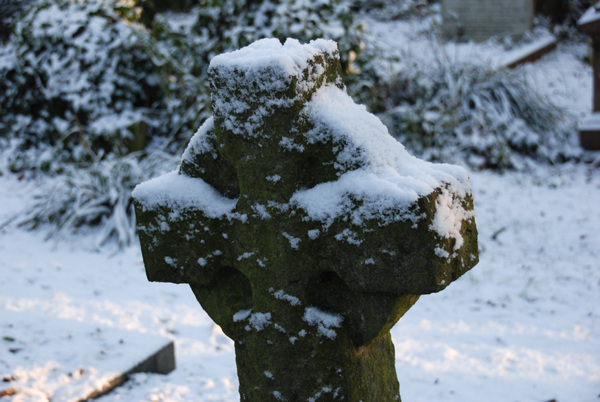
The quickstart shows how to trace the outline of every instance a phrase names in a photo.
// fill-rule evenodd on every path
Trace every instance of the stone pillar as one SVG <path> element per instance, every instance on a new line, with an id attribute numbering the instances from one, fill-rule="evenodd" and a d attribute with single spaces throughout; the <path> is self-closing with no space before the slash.
<path id="1" fill-rule="evenodd" d="M 337 46 L 333 41 L 318 40 L 304 46 L 291 38 L 283 45 L 274 39 L 264 39 L 238 51 L 217 56 L 211 62 L 209 72 L 214 114 L 191 140 L 178 171 L 138 185 L 134 194 L 139 233 L 147 275 L 150 280 L 189 283 L 201 306 L 235 343 L 241 401 L 290 400 L 400 401 L 393 346 L 389 330 L 422 294 L 440 291 L 476 264 L 478 259 L 477 238 L 469 180 L 465 170 L 456 166 L 430 164 L 410 156 L 376 117 L 354 103 L 344 90 Z"/>
<path id="2" fill-rule="evenodd" d="M 448 38 L 463 38 L 478 41 L 484 41 L 495 35 L 521 35 L 530 30 L 533 24 L 534 10 L 533 0 L 442 0 L 443 35 Z"/>

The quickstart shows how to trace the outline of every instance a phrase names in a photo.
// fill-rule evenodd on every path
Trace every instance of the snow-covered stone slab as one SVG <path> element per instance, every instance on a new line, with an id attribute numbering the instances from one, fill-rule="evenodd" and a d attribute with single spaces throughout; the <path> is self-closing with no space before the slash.
<path id="1" fill-rule="evenodd" d="M 555 36 L 550 34 L 537 39 L 523 46 L 517 48 L 507 53 L 500 65 L 501 68 L 507 68 L 512 69 L 522 64 L 532 62 L 537 60 L 556 49 L 557 44 L 557 40 Z"/>
<path id="2" fill-rule="evenodd" d="M 477 41 L 483 41 L 495 35 L 522 35 L 533 27 L 534 7 L 533 0 L 442 0 L 443 32 L 446 37 L 464 37 Z"/>
<path id="3" fill-rule="evenodd" d="M 175 368 L 174 347 L 173 342 L 162 337 L 113 328 L 92 326 L 74 321 L 24 312 L 1 310 L 2 320 L 0 324 L 0 391 L 13 396 L 19 400 L 51 400 L 55 402 L 66 402 L 86 400 L 103 394 L 126 381 L 129 375 L 138 372 L 152 372 L 167 374 Z"/>

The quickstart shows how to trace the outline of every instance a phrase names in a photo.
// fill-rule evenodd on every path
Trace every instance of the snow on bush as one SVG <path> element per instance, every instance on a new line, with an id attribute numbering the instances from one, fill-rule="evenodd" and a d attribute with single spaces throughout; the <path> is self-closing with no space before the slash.
<path id="1" fill-rule="evenodd" d="M 0 3 L 0 43 L 4 42 L 9 38 L 12 28 L 13 22 L 27 7 L 32 0 L 2 0 Z"/>
<path id="2" fill-rule="evenodd" d="M 339 0 L 328 1 L 322 0 L 261 0 L 249 2 L 234 0 L 217 1 L 213 0 L 205 0 L 200 4 L 198 19 L 194 28 L 198 35 L 208 61 L 214 56 L 223 52 L 238 49 L 262 38 L 274 37 L 283 42 L 289 37 L 304 42 L 319 38 L 334 39 L 337 43 L 345 68 L 360 50 L 361 44 L 361 28 L 355 24 L 353 15 L 349 6 L 350 2 Z"/>
<path id="3" fill-rule="evenodd" d="M 175 96 L 176 102 L 172 102 L 173 82 L 177 83 L 178 76 L 170 73 L 175 70 L 158 58 L 162 52 L 143 29 L 118 15 L 109 2 L 74 0 L 39 0 L 16 25 L 13 39 L 7 48 L 13 52 L 13 56 L 2 58 L 11 62 L 0 63 L 0 73 L 4 78 L 0 85 L 0 132 L 5 133 L 5 142 L 17 143 L 18 152 L 12 158 L 12 170 L 35 169 L 52 170 L 56 162 L 81 162 L 103 153 L 122 155 L 141 149 L 155 137 L 166 137 L 179 127 L 187 105 Z M 116 10 L 123 12 L 126 8 L 120 5 Z M 187 137 L 191 136 L 193 130 L 190 126 Z"/>
<path id="4" fill-rule="evenodd" d="M 50 226 L 48 237 L 56 238 L 89 226 L 97 226 L 101 229 L 97 233 L 97 245 L 102 246 L 108 241 L 113 241 L 121 247 L 129 244 L 135 237 L 135 215 L 131 195 L 132 189 L 139 183 L 174 168 L 178 160 L 171 155 L 156 152 L 141 160 L 136 152 L 123 157 L 110 156 L 104 159 L 96 161 L 86 168 L 82 168 L 67 164 L 63 173 L 45 184 L 35 194 L 34 203 L 17 221 L 23 226 L 32 229 L 41 225 Z"/>
<path id="5" fill-rule="evenodd" d="M 37 197 L 37 203 L 19 220 L 31 228 L 44 224 L 53 225 L 50 235 L 71 231 L 88 226 L 99 226 L 99 243 L 113 238 L 120 245 L 128 244 L 133 237 L 135 224 L 130 194 L 135 185 L 173 166 L 174 157 L 161 153 L 165 151 L 179 155 L 185 144 L 207 113 L 208 97 L 202 83 L 193 77 L 192 63 L 173 54 L 172 38 L 163 26 L 156 37 L 135 22 L 140 13 L 132 1 L 94 0 L 38 0 L 16 25 L 15 32 L 8 44 L 0 49 L 0 105 L 0 169 L 13 171 L 34 170 L 60 174 Z"/>
<path id="6" fill-rule="evenodd" d="M 399 139 L 409 150 L 428 160 L 462 163 L 479 168 L 522 168 L 531 160 L 556 163 L 575 157 L 578 153 L 574 136 L 575 129 L 573 117 L 557 107 L 548 99 L 538 94 L 517 71 L 495 69 L 481 62 L 452 61 L 441 52 L 434 60 L 423 60 L 408 54 L 398 62 L 399 71 L 388 80 L 377 76 L 374 90 L 369 89 L 368 105 L 378 113 L 393 135 Z"/>
<path id="7" fill-rule="evenodd" d="M 93 0 L 38 0 L 19 21 L 9 43 L 0 50 L 0 74 L 5 78 L 0 84 L 0 148 L 3 152 L 2 167 L 13 171 L 38 170 L 64 174 L 56 180 L 56 190 L 42 197 L 27 219 L 31 227 L 43 223 L 54 224 L 61 231 L 99 223 L 106 231 L 102 238 L 116 237 L 120 243 L 127 243 L 133 229 L 129 192 L 138 182 L 147 179 L 134 172 L 133 165 L 146 163 L 143 154 L 127 155 L 135 150 L 162 149 L 178 155 L 202 120 L 207 117 L 210 99 L 206 78 L 208 63 L 213 55 L 240 47 L 264 36 L 295 36 L 305 40 L 326 36 L 346 44 L 346 52 L 359 47 L 358 31 L 354 31 L 352 15 L 344 1 L 324 2 L 320 0 L 266 1 L 248 3 L 231 0 L 223 2 L 200 2 L 195 32 L 174 32 L 164 18 L 157 18 L 149 31 L 137 23 L 140 10 L 135 1 Z"/>

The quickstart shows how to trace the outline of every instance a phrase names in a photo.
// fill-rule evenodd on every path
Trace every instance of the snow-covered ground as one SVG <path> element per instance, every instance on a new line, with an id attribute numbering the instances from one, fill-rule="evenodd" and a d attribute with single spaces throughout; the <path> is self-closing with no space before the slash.
<path id="1" fill-rule="evenodd" d="M 422 297 L 391 331 L 396 347 L 396 365 L 404 401 L 555 401 L 592 402 L 600 399 L 600 180 L 599 164 L 594 167 L 580 165 L 542 166 L 532 172 L 510 173 L 472 172 L 480 247 L 480 264 L 441 293 Z M 120 359 L 132 359 L 159 336 L 176 342 L 177 369 L 169 375 L 137 374 L 128 383 L 101 399 L 105 401 L 237 401 L 238 396 L 233 344 L 207 316 L 186 286 L 147 282 L 138 244 L 119 252 L 107 249 L 92 252 L 93 241 L 83 235 L 58 242 L 44 241 L 44 232 L 27 232 L 10 224 L 0 230 L 0 391 L 13 388 L 17 394 L 2 400 L 41 401 L 87 376 L 89 382 L 102 381 L 102 374 L 92 369 L 111 370 L 105 359 L 86 361 L 85 371 L 77 367 L 79 355 L 97 356 L 90 352 L 99 333 L 131 334 L 131 341 Z M 537 87 L 578 116 L 591 109 L 591 69 L 579 60 L 586 50 L 585 45 L 559 46 L 559 50 L 522 70 Z M 0 224 L 29 204 L 37 183 L 7 175 L 0 177 Z M 476 55 L 476 45 L 469 52 Z"/>
<path id="2" fill-rule="evenodd" d="M 600 170 L 579 166 L 542 169 L 534 174 L 512 173 L 502 175 L 486 172 L 472 174 L 481 252 L 480 264 L 442 293 L 422 297 L 392 330 L 403 399 L 407 401 L 534 401 L 597 401 L 600 395 L 600 239 L 598 228 L 600 221 Z M 62 365 L 72 364 L 68 358 L 59 359 L 68 344 L 48 342 L 56 337 L 45 332 L 42 317 L 51 317 L 53 324 L 46 329 L 73 334 L 82 324 L 105 331 L 120 330 L 165 337 L 175 341 L 178 368 L 169 375 L 137 374 L 131 382 L 103 398 L 108 401 L 173 400 L 238 400 L 233 344 L 208 318 L 185 285 L 147 283 L 137 245 L 112 255 L 86 251 L 90 244 L 83 238 L 60 243 L 44 242 L 42 235 L 8 227 L 0 231 L 0 310 L 0 335 L 15 341 L 1 340 L 0 375 L 14 378 L 0 387 L 19 390 L 12 400 L 45 400 L 44 394 L 73 379 L 52 376 Z M 3 219 L 26 204 L 34 183 L 20 182 L 13 177 L 1 177 Z M 19 352 L 7 354 L 8 348 L 32 348 L 27 342 L 45 343 L 45 347 L 37 347 L 35 359 L 19 361 Z M 39 332 L 34 337 L 18 324 L 37 320 Z M 74 350 L 87 347 L 87 341 L 68 345 Z M 6 366 L 8 357 L 14 365 Z"/>

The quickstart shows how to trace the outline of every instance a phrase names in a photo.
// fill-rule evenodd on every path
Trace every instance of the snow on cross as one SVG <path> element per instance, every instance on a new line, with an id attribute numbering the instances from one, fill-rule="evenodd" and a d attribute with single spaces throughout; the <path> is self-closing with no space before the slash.
<path id="1" fill-rule="evenodd" d="M 304 45 L 290 38 L 284 43 L 267 38 L 235 52 L 219 55 L 212 60 L 209 71 L 214 116 L 203 124 L 189 143 L 178 171 L 137 186 L 134 195 L 142 252 L 149 280 L 189 284 L 201 305 L 235 343 L 241 400 L 270 400 L 275 394 L 284 400 L 311 400 L 327 390 L 334 399 L 391 401 L 400 399 L 390 329 L 421 295 L 440 291 L 478 263 L 477 236 L 468 173 L 460 167 L 427 163 L 411 156 L 363 106 L 356 105 L 345 92 L 336 43 L 320 39 Z"/>

